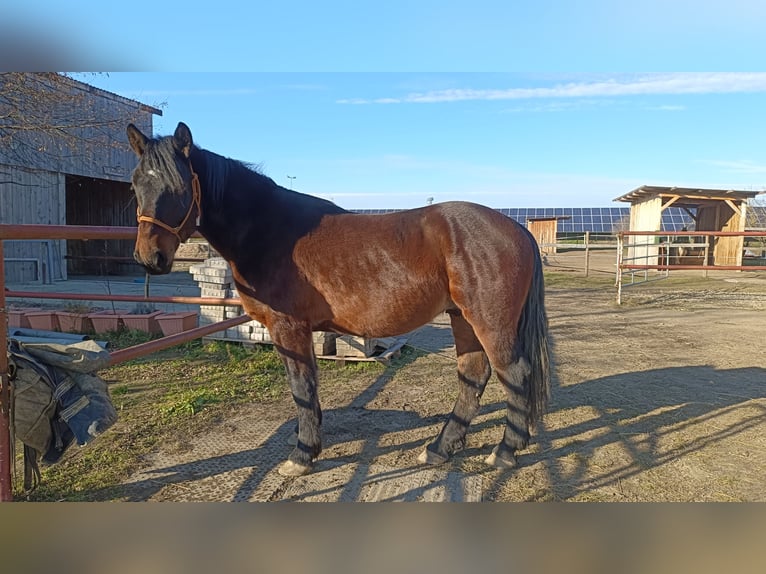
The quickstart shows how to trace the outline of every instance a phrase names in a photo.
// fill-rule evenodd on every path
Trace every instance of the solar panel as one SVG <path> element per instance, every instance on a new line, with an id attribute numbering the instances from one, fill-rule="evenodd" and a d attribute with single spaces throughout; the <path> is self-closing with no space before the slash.
<path id="1" fill-rule="evenodd" d="M 557 227 L 558 233 L 583 233 L 587 231 L 594 233 L 614 233 L 617 228 L 621 227 L 626 229 L 630 216 L 630 207 L 612 207 L 598 208 L 585 207 L 581 208 L 500 208 L 496 210 L 526 227 L 528 219 L 550 217 L 567 217 L 571 219 L 558 219 Z M 684 228 L 694 230 L 694 221 L 689 212 L 682 208 L 670 207 L 661 212 L 661 231 L 680 231 Z M 748 211 L 750 215 L 748 219 L 757 223 L 753 227 L 766 227 L 766 207 L 760 207 L 750 206 Z M 356 209 L 355 213 L 393 213 L 403 210 L 397 209 Z"/>

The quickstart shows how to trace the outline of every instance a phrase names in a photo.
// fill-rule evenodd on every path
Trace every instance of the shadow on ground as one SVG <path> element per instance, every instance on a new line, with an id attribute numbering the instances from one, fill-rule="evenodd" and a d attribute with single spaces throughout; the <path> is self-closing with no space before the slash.
<path id="1" fill-rule="evenodd" d="M 101 497 L 131 500 L 407 500 L 571 500 L 575 499 L 662 500 L 705 500 L 714 494 L 721 469 L 741 462 L 739 458 L 750 456 L 749 482 L 740 480 L 738 489 L 727 486 L 737 499 L 763 499 L 766 442 L 752 443 L 753 438 L 762 436 L 766 418 L 766 370 L 759 368 L 719 370 L 703 366 L 669 368 L 625 373 L 555 389 L 550 411 L 528 450 L 520 454 L 518 469 L 499 472 L 480 463 L 502 433 L 504 406 L 500 400 L 484 405 L 470 431 L 468 448 L 441 467 L 423 467 L 415 461 L 421 449 L 438 431 L 451 405 L 445 404 L 445 415 L 424 417 L 413 411 L 368 408 L 369 403 L 386 388 L 390 393 L 398 375 L 411 361 L 392 365 L 346 407 L 325 410 L 324 449 L 314 472 L 306 477 L 284 478 L 275 472 L 290 450 L 286 443 L 294 424 L 289 420 L 239 439 L 235 435 L 249 424 L 246 417 L 211 433 L 221 435 L 222 449 L 231 446 L 231 451 L 167 464 L 157 464 L 141 473 L 137 480 Z M 642 491 L 637 483 L 657 480 L 661 487 Z M 673 467 L 682 465 L 685 472 L 676 473 Z"/>

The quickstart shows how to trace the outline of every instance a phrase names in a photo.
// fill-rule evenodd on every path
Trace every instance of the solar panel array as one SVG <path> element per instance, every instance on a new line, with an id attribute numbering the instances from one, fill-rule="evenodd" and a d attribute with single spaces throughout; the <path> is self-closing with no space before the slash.
<path id="1" fill-rule="evenodd" d="M 621 228 L 626 230 L 629 226 L 630 207 L 606 207 L 602 208 L 501 208 L 496 210 L 526 226 L 528 219 L 541 218 L 562 217 L 558 220 L 557 227 L 558 233 L 583 233 L 587 231 L 594 233 L 612 233 Z M 661 231 L 680 231 L 685 227 L 691 231 L 694 227 L 694 221 L 687 211 L 681 208 L 669 207 L 662 212 Z M 358 213 L 377 214 L 397 212 L 402 210 L 392 209 L 363 209 L 354 211 Z"/>
<path id="2" fill-rule="evenodd" d="M 620 229 L 625 229 L 629 227 L 630 207 L 606 207 L 604 208 L 511 208 L 499 209 L 500 212 L 525 225 L 528 219 L 539 218 L 558 217 L 567 218 L 558 220 L 557 229 L 559 233 L 583 233 L 587 231 L 594 233 L 612 233 Z M 661 230 L 666 231 L 679 231 L 686 227 L 692 230 L 694 223 L 692 217 L 684 209 L 670 207 L 662 212 L 661 221 Z"/>

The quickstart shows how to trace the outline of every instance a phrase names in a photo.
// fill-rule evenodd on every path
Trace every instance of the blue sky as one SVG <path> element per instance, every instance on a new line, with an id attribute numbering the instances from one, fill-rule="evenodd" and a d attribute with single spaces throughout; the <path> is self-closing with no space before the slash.
<path id="1" fill-rule="evenodd" d="M 396 73 L 166 73 L 162 72 L 78 76 L 91 84 L 163 109 L 163 116 L 154 118 L 156 134 L 171 134 L 179 120 L 188 124 L 198 145 L 221 154 L 259 165 L 262 171 L 283 185 L 330 199 L 347 208 L 404 208 L 457 199 L 473 201 L 494 207 L 611 206 L 613 199 L 642 184 L 732 188 L 760 190 L 766 188 L 766 113 L 766 74 L 760 73 Z"/>
<path id="2" fill-rule="evenodd" d="M 766 77 L 755 72 L 763 68 L 766 3 L 749 0 L 577 0 L 388 0 L 384 3 L 361 0 L 282 0 L 278 2 L 231 0 L 198 3 L 137 0 L 106 10 L 102 1 L 26 0 L 0 5 L 0 63 L 23 69 L 112 70 L 109 75 L 84 76 L 89 83 L 164 109 L 156 124 L 157 134 L 171 133 L 179 120 L 188 123 L 197 142 L 213 151 L 256 164 L 278 182 L 305 192 L 327 197 L 348 208 L 401 208 L 454 199 L 472 200 L 495 207 L 610 206 L 613 199 L 642 184 L 761 189 L 766 185 Z"/>

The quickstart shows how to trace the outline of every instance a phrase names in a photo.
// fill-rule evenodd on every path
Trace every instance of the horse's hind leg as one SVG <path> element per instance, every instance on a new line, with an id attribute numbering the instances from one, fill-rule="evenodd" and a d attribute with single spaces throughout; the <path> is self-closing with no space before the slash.
<path id="1" fill-rule="evenodd" d="M 506 422 L 503 439 L 486 459 L 487 464 L 500 468 L 508 468 L 516 466 L 516 451 L 523 449 L 528 445 L 530 439 L 529 424 L 529 377 L 531 370 L 528 361 L 522 356 L 514 322 L 496 320 L 492 326 L 478 318 L 474 318 L 474 331 L 485 352 L 490 364 L 506 393 Z M 515 315 L 511 312 L 508 316 Z"/>
<path id="2" fill-rule="evenodd" d="M 519 356 L 518 345 L 514 345 L 512 354 L 509 358 L 506 352 L 490 353 L 490 360 L 501 383 L 506 393 L 506 425 L 502 441 L 497 445 L 485 461 L 489 465 L 501 468 L 510 468 L 516 466 L 516 451 L 526 448 L 530 439 L 529 424 L 528 379 L 531 369 L 527 360 Z"/>
<path id="3" fill-rule="evenodd" d="M 491 368 L 487 357 L 471 325 L 456 311 L 450 316 L 456 346 L 458 367 L 459 393 L 451 415 L 435 441 L 429 445 L 418 458 L 421 463 L 439 464 L 447 461 L 452 454 L 464 448 L 466 435 L 469 424 L 478 411 L 481 397 L 491 374 Z"/>

